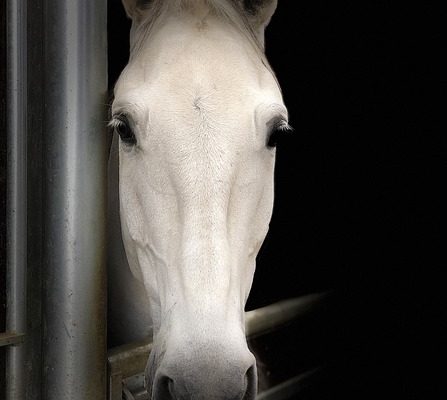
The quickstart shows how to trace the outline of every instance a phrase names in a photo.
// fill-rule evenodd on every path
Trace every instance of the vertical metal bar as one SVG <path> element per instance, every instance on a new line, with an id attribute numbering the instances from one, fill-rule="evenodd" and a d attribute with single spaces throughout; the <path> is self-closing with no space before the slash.
<path id="1" fill-rule="evenodd" d="M 105 247 L 106 179 L 107 150 L 105 128 L 106 123 L 107 71 L 106 0 L 46 0 L 44 13 L 45 23 L 44 53 L 45 57 L 44 167 L 46 172 L 45 263 L 44 288 L 43 396 L 44 400 L 98 400 L 106 398 Z"/>
<path id="2" fill-rule="evenodd" d="M 26 300 L 27 216 L 26 148 L 27 126 L 27 36 L 26 0 L 8 0 L 7 5 L 7 159 L 7 257 L 7 316 L 6 325 L 8 331 L 24 333 L 26 327 Z M 6 400 L 15 400 L 24 399 L 25 387 L 25 356 L 24 345 L 8 347 L 7 353 L 6 376 Z"/>
<path id="3" fill-rule="evenodd" d="M 26 341 L 25 345 L 26 359 L 26 400 L 44 400 L 41 395 L 42 361 L 42 278 L 43 262 L 42 258 L 43 250 L 43 212 L 44 208 L 43 199 L 43 190 L 44 176 L 42 164 L 43 112 L 43 47 L 43 0 L 27 0 L 27 86 L 28 90 L 27 97 L 28 108 L 27 113 L 27 186 L 28 199 L 27 210 L 27 302 L 26 306 L 27 314 Z"/>
<path id="4" fill-rule="evenodd" d="M 122 374 L 117 373 L 119 374 L 114 374 L 109 376 L 108 389 L 108 400 L 120 400 L 122 399 L 123 391 L 123 378 Z"/>

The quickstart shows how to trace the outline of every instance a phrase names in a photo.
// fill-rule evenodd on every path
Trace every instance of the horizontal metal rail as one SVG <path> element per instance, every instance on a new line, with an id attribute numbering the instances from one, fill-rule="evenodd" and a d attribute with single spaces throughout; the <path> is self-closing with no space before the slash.
<path id="1" fill-rule="evenodd" d="M 2 332 L 4 333 L 0 333 L 0 347 L 8 346 L 12 345 L 13 346 L 18 345 L 24 342 L 25 334 L 23 334 L 12 332 Z"/>
<path id="2" fill-rule="evenodd" d="M 298 318 L 303 316 L 321 304 L 322 300 L 326 297 L 327 293 L 318 293 L 285 300 L 252 311 L 246 312 L 246 336 L 250 339 L 279 328 L 284 325 Z M 109 400 L 121 400 L 123 391 L 123 380 L 143 372 L 144 371 L 152 346 L 151 339 L 147 340 L 128 344 L 111 349 L 108 354 L 108 374 L 109 378 L 108 383 Z"/>
<path id="3" fill-rule="evenodd" d="M 109 351 L 108 356 L 108 372 L 109 380 L 108 384 L 109 400 L 121 400 L 122 392 L 122 380 L 128 378 L 144 371 L 152 346 L 152 342 L 148 340 L 146 341 L 136 342 L 117 347 Z"/>
<path id="4" fill-rule="evenodd" d="M 315 368 L 285 381 L 258 394 L 256 400 L 285 400 L 289 399 L 296 398 L 296 396 L 303 388 L 307 386 L 309 379 L 321 368 Z"/>
<path id="5" fill-rule="evenodd" d="M 322 299 L 328 295 L 325 293 L 318 293 L 303 296 L 282 301 L 254 310 L 246 312 L 246 336 L 250 339 L 257 337 L 276 329 L 280 328 L 281 326 L 307 314 L 320 304 Z"/>

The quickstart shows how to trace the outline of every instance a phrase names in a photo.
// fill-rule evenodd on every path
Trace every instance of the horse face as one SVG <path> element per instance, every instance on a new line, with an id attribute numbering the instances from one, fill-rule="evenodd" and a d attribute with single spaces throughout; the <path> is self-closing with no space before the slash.
<path id="1" fill-rule="evenodd" d="M 256 393 L 256 374 L 255 361 L 247 346 L 244 331 L 244 307 L 252 284 L 256 256 L 267 232 L 273 205 L 273 181 L 275 150 L 273 141 L 278 129 L 287 125 L 287 114 L 274 76 L 262 62 L 262 58 L 234 26 L 210 14 L 183 13 L 167 14 L 155 23 L 147 40 L 131 59 L 116 85 L 112 124 L 121 138 L 119 147 L 120 211 L 124 245 L 131 270 L 144 284 L 150 300 L 154 329 L 154 345 L 147 368 L 149 388 L 156 399 L 252 399 Z"/>

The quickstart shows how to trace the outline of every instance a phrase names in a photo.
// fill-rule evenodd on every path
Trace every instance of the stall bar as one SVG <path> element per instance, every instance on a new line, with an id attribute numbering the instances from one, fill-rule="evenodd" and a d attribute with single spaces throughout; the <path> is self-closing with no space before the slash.
<path id="1" fill-rule="evenodd" d="M 2 333 L 1 344 L 7 346 L 6 377 L 6 400 L 44 399 L 97 400 L 106 398 L 106 378 L 105 237 L 107 140 L 105 132 L 107 93 L 107 0 L 7 0 L 7 193 L 7 332 Z M 37 220 L 42 220 L 40 243 L 43 263 L 29 258 L 37 243 L 30 241 Z M 43 210 L 38 216 L 29 211 L 40 195 L 32 192 L 31 187 L 39 189 L 43 197 Z M 42 286 L 29 278 L 30 272 L 39 270 Z M 41 356 L 37 358 L 32 343 L 42 343 Z M 42 160 L 41 169 L 35 169 L 36 153 Z M 42 144 L 41 151 L 34 145 L 39 139 Z M 37 304 L 38 314 L 28 307 Z"/>
<path id="2" fill-rule="evenodd" d="M 44 286 L 43 379 L 42 398 L 46 400 L 97 400 L 105 398 L 106 382 L 105 366 L 106 360 L 106 310 L 105 241 L 107 140 L 105 130 L 106 126 L 107 78 L 107 0 L 46 0 L 44 6 L 45 43 L 44 48 L 44 95 L 45 99 L 44 132 L 45 137 L 44 154 L 46 210 L 44 248 Z"/>

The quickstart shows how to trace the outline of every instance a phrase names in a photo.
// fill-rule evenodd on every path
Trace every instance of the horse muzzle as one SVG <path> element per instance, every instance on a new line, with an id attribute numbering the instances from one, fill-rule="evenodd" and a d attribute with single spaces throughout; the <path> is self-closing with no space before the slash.
<path id="1" fill-rule="evenodd" d="M 152 400 L 254 400 L 257 393 L 257 375 L 255 359 L 245 343 L 236 346 L 232 343 L 216 343 L 213 339 L 200 342 L 191 342 L 187 344 L 180 344 L 168 348 L 155 372 L 152 384 Z"/>

